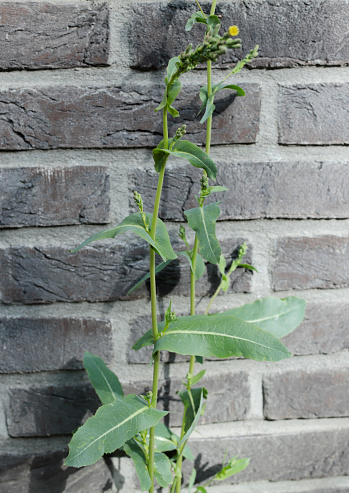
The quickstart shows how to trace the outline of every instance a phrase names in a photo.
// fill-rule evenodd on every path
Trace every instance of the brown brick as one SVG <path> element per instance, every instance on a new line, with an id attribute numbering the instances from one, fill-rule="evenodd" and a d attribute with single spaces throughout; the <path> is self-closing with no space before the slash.
<path id="1" fill-rule="evenodd" d="M 49 169 L 45 168 L 8 168 L 0 169 L 0 228 L 5 227 L 36 226 L 65 225 L 85 223 L 107 223 L 109 219 L 109 210 L 110 200 L 109 196 L 110 182 L 106 167 L 90 167 L 79 166 L 72 168 Z"/>
<path id="2" fill-rule="evenodd" d="M 24 388 L 11 388 L 9 391 L 9 405 L 6 413 L 8 432 L 11 437 L 20 437 L 43 436 L 70 434 L 77 428 L 92 414 L 96 411 L 100 404 L 99 399 L 91 386 L 73 385 L 58 385 Z"/>
<path id="3" fill-rule="evenodd" d="M 349 238 L 329 235 L 312 237 L 291 237 L 281 238 L 276 241 L 275 248 L 275 254 L 273 272 L 273 283 L 275 291 L 294 289 L 314 289 L 339 288 L 349 286 Z"/>
<path id="4" fill-rule="evenodd" d="M 349 50 L 347 40 L 347 27 L 349 20 L 349 6 L 345 0 L 325 1 L 288 0 L 274 1 L 239 0 L 231 3 L 222 3 L 217 6 L 216 13 L 222 16 L 222 24 L 221 33 L 225 32 L 231 24 L 239 25 L 243 46 L 242 50 L 232 50 L 221 59 L 223 64 L 234 62 L 258 43 L 260 47 L 259 56 L 254 65 L 258 67 L 286 67 L 310 64 L 325 65 L 337 65 L 349 62 Z M 188 18 L 198 9 L 195 3 L 175 3 L 155 2 L 149 3 L 139 2 L 134 5 L 133 30 L 131 38 L 133 42 L 133 66 L 141 69 L 158 67 L 166 65 L 171 57 L 176 56 L 190 43 L 200 43 L 205 32 L 202 25 L 195 25 L 190 33 L 186 33 L 184 27 Z M 204 3 L 203 8 L 207 13 L 210 9 L 210 4 Z M 144 39 L 149 40 L 145 44 Z"/>
<path id="5" fill-rule="evenodd" d="M 19 318 L 0 318 L 0 347 L 2 351 L 2 356 L 0 362 L 0 373 L 30 372 L 60 370 L 74 370 L 83 368 L 82 361 L 85 350 L 101 356 L 106 361 L 110 360 L 112 353 L 111 326 L 110 321 L 84 318 Z"/>
<path id="6" fill-rule="evenodd" d="M 345 351 L 349 349 L 349 303 L 330 303 L 323 302 L 319 303 L 307 303 L 305 319 L 303 323 L 293 332 L 284 338 L 283 342 L 290 351 L 295 355 L 316 354 L 328 354 L 341 351 Z"/>
<path id="7" fill-rule="evenodd" d="M 323 420 L 322 425 L 308 429 L 303 426 L 285 427 L 284 431 L 278 427 L 268 426 L 263 433 L 257 428 L 254 433 L 253 424 L 250 431 L 246 426 L 246 434 L 234 435 L 234 429 L 228 430 L 225 436 L 219 438 L 195 435 L 190 439 L 190 447 L 196 457 L 195 465 L 198 472 L 197 481 L 206 481 L 216 473 L 221 467 L 224 457 L 250 457 L 250 466 L 240 473 L 231 477 L 225 481 L 226 489 L 230 483 L 243 483 L 251 481 L 279 481 L 309 479 L 327 476 L 340 476 L 349 474 L 349 453 L 348 449 L 349 431 L 347 420 L 341 426 L 329 428 L 329 420 Z M 187 479 L 192 471 L 192 463 L 186 461 L 182 466 Z M 268 423 L 275 426 L 278 423 Z"/>
<path id="8" fill-rule="evenodd" d="M 75 254 L 69 254 L 69 247 L 56 247 L 12 248 L 0 250 L 0 260 L 4 273 L 0 279 L 0 288 L 3 303 L 50 303 L 56 301 L 74 302 L 79 301 L 110 301 L 125 298 L 127 291 L 139 281 L 149 270 L 148 249 L 144 240 L 132 240 L 126 242 L 111 240 L 108 247 L 87 247 Z M 189 269 L 183 257 L 172 262 L 163 272 L 158 275 L 158 292 L 161 297 L 167 294 L 188 294 L 190 289 L 190 280 Z M 217 266 L 209 264 L 206 273 L 197 284 L 197 295 L 213 294 L 219 282 Z M 239 268 L 232 278 L 231 291 L 246 292 L 251 290 L 251 274 Z M 228 260 L 236 257 L 239 246 L 244 242 L 240 239 L 232 238 L 221 241 L 223 250 Z M 131 299 L 147 296 L 149 292 L 146 283 L 140 289 L 132 294 Z"/>
<path id="9" fill-rule="evenodd" d="M 52 69 L 78 67 L 87 67 L 93 65 L 104 65 L 108 64 L 109 44 L 109 11 L 106 3 L 90 6 L 85 4 L 77 5 L 71 4 L 57 5 L 53 3 L 23 2 L 0 2 L 0 38 L 3 49 L 0 64 L 0 70 L 33 69 Z"/>
<path id="10" fill-rule="evenodd" d="M 34 89 L 14 89 L 0 92 L 0 143 L 3 150 L 47 149 L 60 148 L 106 148 L 156 146 L 162 138 L 162 118 L 160 112 L 155 115 L 154 110 L 162 99 L 163 85 L 142 85 L 128 84 L 127 87 L 46 87 Z M 243 84 L 248 94 L 244 97 L 235 97 L 233 93 L 220 93 L 216 103 L 217 110 L 213 118 L 213 144 L 236 143 L 255 143 L 259 125 L 260 101 L 260 90 L 258 84 Z M 169 127 L 173 132 L 183 123 L 188 124 L 188 134 L 195 143 L 205 142 L 205 130 L 196 117 L 201 103 L 198 97 L 199 85 L 189 85 L 184 88 L 175 104 L 182 116 L 176 119 L 170 118 Z"/>
<path id="11" fill-rule="evenodd" d="M 75 493 L 84 493 L 91 490 L 95 493 L 112 492 L 114 483 L 112 475 L 104 459 L 91 466 L 77 469 L 63 466 L 63 462 L 68 453 L 68 448 L 65 443 L 52 443 L 48 444 L 46 440 L 35 441 L 28 439 L 16 439 L 15 442 L 7 440 L 1 444 L 0 467 L 0 493 Z M 5 443 L 10 441 L 10 446 Z"/>
<path id="12" fill-rule="evenodd" d="M 286 419 L 309 418 L 344 417 L 349 416 L 349 369 L 327 369 L 325 370 L 304 370 L 284 371 L 277 374 L 264 377 L 263 381 L 264 403 L 264 416 L 268 419 Z"/>
<path id="13" fill-rule="evenodd" d="M 296 162 L 258 163 L 222 163 L 216 162 L 218 171 L 216 184 L 228 187 L 230 191 L 212 195 L 207 202 L 220 200 L 221 214 L 219 220 L 267 218 L 349 218 L 349 163 Z M 189 166 L 175 166 L 166 170 L 160 212 L 162 219 L 180 221 L 184 219 L 183 211 L 198 206 L 195 198 L 200 188 L 201 171 Z M 138 169 L 129 174 L 130 190 L 136 190 L 140 192 L 146 205 L 151 206 L 154 202 L 158 176 L 154 171 Z M 135 206 L 131 205 L 133 211 Z"/>
<path id="14" fill-rule="evenodd" d="M 299 85 L 281 88 L 279 96 L 279 144 L 319 145 L 342 144 L 349 144 L 349 130 L 347 108 L 349 104 L 349 84 L 330 83 L 326 84 Z"/>

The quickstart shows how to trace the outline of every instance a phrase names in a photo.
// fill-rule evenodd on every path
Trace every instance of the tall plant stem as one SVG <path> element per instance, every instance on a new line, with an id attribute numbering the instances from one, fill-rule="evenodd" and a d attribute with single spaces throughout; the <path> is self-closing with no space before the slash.
<path id="1" fill-rule="evenodd" d="M 153 340 L 154 346 L 159 336 L 157 321 L 157 309 L 155 267 L 156 269 L 155 258 L 155 250 L 150 246 L 150 277 L 151 299 L 151 312 L 152 320 Z M 155 241 L 156 231 L 156 226 L 164 177 L 166 162 L 162 166 L 159 175 L 157 188 L 152 219 L 152 224 L 150 234 L 151 238 Z M 155 426 L 150 429 L 148 465 L 148 469 L 151 480 L 151 488 L 149 489 L 149 493 L 154 493 L 154 459 L 155 437 Z M 153 380 L 152 396 L 151 407 L 156 408 L 157 404 L 159 375 L 160 357 L 160 353 L 158 350 L 154 357 Z M 167 113 L 167 106 L 163 112 L 163 124 L 164 148 L 168 150 L 168 136 Z"/>

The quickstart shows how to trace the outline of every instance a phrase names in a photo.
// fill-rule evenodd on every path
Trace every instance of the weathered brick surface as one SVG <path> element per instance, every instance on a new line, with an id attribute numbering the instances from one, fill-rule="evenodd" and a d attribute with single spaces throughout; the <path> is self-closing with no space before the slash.
<path id="1" fill-rule="evenodd" d="M 349 369 L 325 369 L 327 370 L 302 371 L 304 370 L 285 371 L 278 374 L 266 376 L 263 380 L 264 404 L 264 416 L 268 419 L 326 418 L 327 417 L 344 417 L 349 415 Z"/>
<path id="2" fill-rule="evenodd" d="M 275 244 L 275 254 L 273 272 L 273 284 L 276 291 L 291 289 L 338 288 L 349 286 L 349 238 L 329 235 L 312 237 L 287 237 L 278 239 Z"/>
<path id="3" fill-rule="evenodd" d="M 75 254 L 69 254 L 69 247 L 56 247 L 12 248 L 0 250 L 0 260 L 3 272 L 0 282 L 3 303 L 50 303 L 56 301 L 64 301 L 73 302 L 86 300 L 91 301 L 109 301 L 125 298 L 128 290 L 138 282 L 149 270 L 148 248 L 142 240 L 131 240 L 127 243 L 113 240 L 110 247 L 87 247 Z M 168 294 L 188 294 L 190 289 L 190 276 L 187 261 L 182 257 L 173 262 L 158 275 L 158 291 L 161 296 Z M 217 267 L 209 263 L 206 273 L 197 284 L 197 295 L 213 294 L 220 281 Z M 230 291 L 246 292 L 251 290 L 251 273 L 239 268 L 232 278 Z M 223 251 L 228 261 L 237 256 L 238 249 L 244 240 L 232 237 L 221 242 Z M 129 296 L 133 298 L 148 296 L 147 284 Z M 252 261 L 250 256 L 246 261 Z"/>
<path id="4" fill-rule="evenodd" d="M 113 487 L 113 477 L 106 463 L 102 460 L 92 466 L 81 468 L 68 468 L 62 465 L 68 453 L 68 448 L 63 446 L 61 450 L 54 450 L 58 447 L 52 446 L 49 451 L 40 450 L 41 444 L 33 443 L 32 450 L 28 452 L 28 446 L 21 440 L 18 446 L 19 450 L 6 450 L 5 446 L 1 448 L 2 452 L 0 456 L 0 493 L 80 493 L 91 491 L 98 493 L 115 491 Z"/>
<path id="5" fill-rule="evenodd" d="M 284 338 L 283 342 L 290 351 L 295 355 L 316 354 L 328 354 L 348 350 L 349 348 L 349 303 L 323 303 L 307 303 L 305 319 L 303 323 L 293 332 Z"/>
<path id="6" fill-rule="evenodd" d="M 2 150 L 16 150 L 66 148 L 103 148 L 156 146 L 162 138 L 162 118 L 160 113 L 155 114 L 154 109 L 162 101 L 163 85 L 136 85 L 131 83 L 121 87 L 46 87 L 34 89 L 9 90 L 0 92 L 0 144 Z M 236 98 L 232 92 L 222 91 L 215 104 L 217 109 L 213 119 L 212 144 L 241 143 L 254 143 L 259 129 L 260 93 L 258 84 L 243 84 L 248 96 Z M 196 117 L 202 103 L 198 97 L 199 85 L 188 85 L 181 91 L 175 105 L 182 117 L 176 119 L 170 118 L 169 128 L 176 130 L 181 123 L 188 124 L 188 133 L 196 143 L 205 142 L 205 130 Z"/>
<path id="7" fill-rule="evenodd" d="M 72 4 L 57 5 L 53 3 L 23 2 L 0 2 L 0 43 L 3 48 L 0 63 L 0 70 L 31 69 L 54 69 L 107 64 L 109 52 L 109 11 L 106 3 L 90 6 L 84 4 L 76 5 Z"/>
<path id="8" fill-rule="evenodd" d="M 19 318 L 0 318 L 0 348 L 2 352 L 0 363 L 0 373 L 30 372 L 60 370 L 74 370 L 83 368 L 82 361 L 85 350 L 101 356 L 106 362 L 110 360 L 112 352 L 111 324 L 109 321 L 84 318 Z"/>
<path id="9" fill-rule="evenodd" d="M 9 403 L 7 411 L 7 425 L 9 435 L 13 437 L 48 436 L 55 435 L 70 434 L 85 421 L 85 419 L 95 412 L 99 406 L 100 402 L 92 387 L 79 385 L 56 385 L 41 387 L 19 388 L 10 388 L 8 397 Z"/>
<path id="10" fill-rule="evenodd" d="M 227 186 L 230 191 L 212 195 L 207 202 L 220 200 L 221 214 L 219 220 L 236 219 L 277 218 L 349 218 L 349 163 L 298 162 L 224 163 L 217 162 L 217 180 L 215 184 Z M 162 219 L 183 221 L 184 217 L 183 211 L 198 206 L 195 198 L 200 188 L 201 171 L 191 167 L 174 167 L 166 170 L 160 212 Z M 146 205 L 151 206 L 155 197 L 158 175 L 151 170 L 137 169 L 129 177 L 130 191 L 135 190 L 140 192 Z"/>
<path id="11" fill-rule="evenodd" d="M 110 182 L 106 167 L 88 167 L 78 166 L 73 168 L 48 169 L 44 168 L 8 168 L 0 169 L 0 227 L 39 226 L 62 225 L 86 223 L 107 223 L 109 219 L 109 210 L 110 200 L 109 196 Z"/>
<path id="12" fill-rule="evenodd" d="M 329 83 L 324 84 L 298 85 L 280 88 L 279 99 L 279 144 L 321 145 L 338 144 L 349 144 L 349 129 L 347 108 L 349 104 L 349 83 Z"/>
<path id="13" fill-rule="evenodd" d="M 223 63 L 230 63 L 236 61 L 236 56 L 240 57 L 259 43 L 259 59 L 253 64 L 259 67 L 287 67 L 307 64 L 330 65 L 347 63 L 349 59 L 349 50 L 347 40 L 347 27 L 349 20 L 349 6 L 345 0 L 326 1 L 310 0 L 283 0 L 276 2 L 272 0 L 263 1 L 249 0 L 218 4 L 216 11 L 222 18 L 223 25 L 220 32 L 225 32 L 232 23 L 238 25 L 243 43 L 243 50 L 231 52 L 223 58 Z M 202 25 L 196 25 L 190 33 L 185 33 L 184 28 L 187 19 L 198 9 L 194 2 L 190 4 L 157 2 L 148 3 L 138 2 L 134 7 L 132 40 L 133 50 L 133 66 L 143 69 L 164 66 L 172 56 L 176 56 L 189 44 L 201 42 L 204 32 Z M 204 9 L 209 13 L 210 5 L 203 4 Z M 145 44 L 144 39 L 149 40 Z"/>
<path id="14" fill-rule="evenodd" d="M 271 427 L 268 434 L 248 434 L 236 437 L 228 432 L 225 437 L 213 438 L 196 436 L 191 438 L 190 447 L 194 454 L 198 456 L 195 463 L 199 481 L 206 480 L 219 470 L 226 452 L 228 457 L 251 457 L 250 466 L 242 472 L 228 479 L 225 484 L 262 480 L 277 481 L 309 479 L 327 476 L 334 476 L 347 475 L 349 471 L 349 453 L 348 449 L 349 431 L 348 427 L 327 430 L 325 422 L 322 429 L 313 430 L 299 429 L 273 432 Z M 192 469 L 192 464 L 187 461 L 182 465 L 188 479 Z"/>

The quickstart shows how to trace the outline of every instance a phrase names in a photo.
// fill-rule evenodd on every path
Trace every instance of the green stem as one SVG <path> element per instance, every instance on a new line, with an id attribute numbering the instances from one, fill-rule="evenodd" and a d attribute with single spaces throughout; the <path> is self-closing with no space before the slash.
<path id="1" fill-rule="evenodd" d="M 209 303 L 205 311 L 205 315 L 207 315 L 212 304 L 219 293 L 221 289 L 222 285 L 222 282 L 221 282 L 216 290 Z"/>
<path id="2" fill-rule="evenodd" d="M 159 337 L 157 321 L 157 304 L 156 293 L 155 250 L 150 246 L 150 277 L 151 299 L 152 328 L 153 330 L 153 341 L 154 345 Z M 156 232 L 156 227 L 159 209 L 161 194 L 163 183 L 166 164 L 166 160 L 160 171 L 159 175 L 156 195 L 154 205 L 150 235 L 153 240 L 155 240 Z M 148 493 L 154 493 L 154 460 L 155 438 L 155 427 L 150 428 L 148 469 L 151 480 L 151 486 Z M 157 404 L 159 375 L 160 359 L 160 352 L 158 351 L 154 357 L 153 380 L 152 396 L 151 407 L 156 408 Z M 164 148 L 168 150 L 168 136 L 167 113 L 167 108 L 164 108 L 163 115 Z"/>

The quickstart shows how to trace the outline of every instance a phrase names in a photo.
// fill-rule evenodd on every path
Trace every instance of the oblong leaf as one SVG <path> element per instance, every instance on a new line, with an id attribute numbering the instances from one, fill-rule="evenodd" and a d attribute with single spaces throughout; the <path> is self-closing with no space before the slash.
<path id="1" fill-rule="evenodd" d="M 224 468 L 215 475 L 214 479 L 218 481 L 223 481 L 232 476 L 242 471 L 248 467 L 250 460 L 249 458 L 240 459 L 234 458 L 229 461 L 229 463 Z"/>
<path id="2" fill-rule="evenodd" d="M 136 442 L 137 441 L 133 439 L 128 441 L 124 445 L 124 450 L 127 455 L 133 460 L 138 478 L 139 478 L 141 487 L 141 491 L 148 491 L 151 486 L 151 481 L 150 476 L 148 471 L 147 462 L 144 452 L 140 444 Z"/>
<path id="3" fill-rule="evenodd" d="M 161 453 L 154 453 L 154 475 L 156 480 L 160 487 L 165 487 L 173 482 L 173 476 L 171 470 L 171 463 L 169 459 L 165 454 Z"/>
<path id="4" fill-rule="evenodd" d="M 96 241 L 115 237 L 128 231 L 132 231 L 145 240 L 155 249 L 164 260 L 178 258 L 172 248 L 167 230 L 165 224 L 159 219 L 157 219 L 157 224 L 155 240 L 154 242 L 150 235 L 146 230 L 143 221 L 141 213 L 136 213 L 127 217 L 116 227 L 94 234 L 83 242 L 71 252 L 75 253 L 85 246 L 94 241 Z M 149 223 L 149 228 L 151 228 L 152 220 L 152 214 L 148 213 L 144 213 Z"/>
<path id="5" fill-rule="evenodd" d="M 184 423 L 184 429 L 185 433 L 181 439 L 178 446 L 180 446 L 187 441 L 194 430 L 198 422 L 202 412 L 204 401 L 207 397 L 207 390 L 203 387 L 201 388 L 194 388 L 189 391 L 184 391 L 179 393 L 181 399 L 183 403 L 185 408 Z"/>
<path id="6" fill-rule="evenodd" d="M 208 261 L 213 264 L 219 264 L 221 252 L 221 248 L 215 234 L 216 221 L 220 214 L 220 209 L 218 203 L 213 203 L 203 207 L 199 207 L 184 211 L 184 213 L 187 219 L 189 227 L 196 232 L 199 243 L 200 254 Z"/>
<path id="7" fill-rule="evenodd" d="M 151 408 L 148 405 L 144 400 L 134 394 L 130 394 L 122 400 L 118 399 L 112 403 L 101 406 L 93 417 L 89 418 L 78 430 L 73 436 L 69 446 L 69 454 L 64 465 L 75 467 L 80 467 L 92 464 L 96 462 L 102 457 L 104 453 L 112 453 L 141 431 L 156 425 L 159 420 L 168 413 Z"/>
<path id="8" fill-rule="evenodd" d="M 122 399 L 124 396 L 123 390 L 119 380 L 115 374 L 107 367 L 101 358 L 89 352 L 85 352 L 83 362 L 83 364 L 87 372 L 92 385 L 103 404 L 108 404 L 112 402 L 116 399 Z"/>
<path id="9" fill-rule="evenodd" d="M 141 287 L 145 281 L 146 282 L 150 277 L 150 272 L 148 272 L 148 273 L 144 275 L 142 279 L 135 284 L 127 293 L 127 295 L 131 294 L 132 293 Z M 156 266 L 155 270 L 155 274 L 159 273 L 160 272 L 167 267 L 167 266 L 172 260 L 173 259 L 169 259 L 164 262 L 162 262 Z"/>
<path id="10" fill-rule="evenodd" d="M 201 278 L 204 273 L 206 267 L 204 262 L 200 254 L 198 252 L 196 257 L 195 276 L 195 280 L 197 281 Z M 178 255 L 184 256 L 188 261 L 189 262 L 191 271 L 193 272 L 193 266 L 191 257 L 187 251 L 181 251 L 183 252 L 178 252 Z"/>
<path id="11" fill-rule="evenodd" d="M 292 356 L 285 346 L 275 337 L 254 325 L 228 315 L 215 316 L 195 315 L 196 316 L 181 317 L 173 323 L 155 344 L 154 351 L 165 350 L 180 354 L 187 355 L 224 358 L 232 356 L 242 357 L 259 361 L 278 361 Z"/>
<path id="12" fill-rule="evenodd" d="M 222 316 L 231 315 L 245 321 L 256 325 L 261 329 L 273 335 L 278 338 L 281 338 L 292 332 L 304 320 L 306 302 L 300 298 L 291 296 L 283 299 L 272 297 L 263 298 L 258 300 L 253 303 L 244 305 L 213 316 Z"/>

